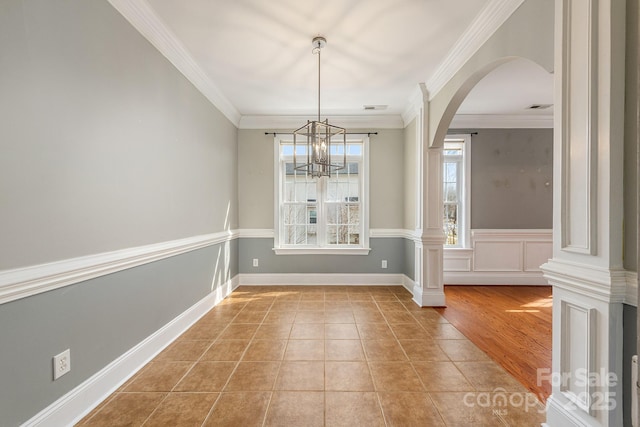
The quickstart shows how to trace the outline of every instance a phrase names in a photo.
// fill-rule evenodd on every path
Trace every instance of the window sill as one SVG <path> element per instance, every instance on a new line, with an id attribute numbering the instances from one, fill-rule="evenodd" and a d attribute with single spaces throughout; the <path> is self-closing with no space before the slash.
<path id="1" fill-rule="evenodd" d="M 369 248 L 273 248 L 276 255 L 350 255 L 368 255 L 371 249 Z"/>

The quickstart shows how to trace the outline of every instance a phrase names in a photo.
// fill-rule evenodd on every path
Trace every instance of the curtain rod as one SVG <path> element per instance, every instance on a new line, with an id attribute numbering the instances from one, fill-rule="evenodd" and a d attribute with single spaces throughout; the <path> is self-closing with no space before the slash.
<path id="1" fill-rule="evenodd" d="M 345 135 L 364 135 L 366 134 L 367 136 L 376 135 L 379 133 L 377 132 L 346 132 Z M 263 134 L 267 135 L 271 135 L 275 136 L 279 134 L 282 135 L 291 135 L 292 132 L 266 132 Z"/>

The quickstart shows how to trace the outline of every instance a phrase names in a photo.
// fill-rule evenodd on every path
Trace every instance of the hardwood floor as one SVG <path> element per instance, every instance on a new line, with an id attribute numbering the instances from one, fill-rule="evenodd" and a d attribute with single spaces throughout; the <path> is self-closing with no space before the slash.
<path id="1" fill-rule="evenodd" d="M 546 381 L 539 383 L 538 378 L 538 369 L 551 369 L 552 318 L 552 288 L 548 286 L 457 286 L 447 285 L 445 289 L 447 307 L 436 310 L 469 339 L 518 380 L 528 389 L 538 395 L 544 403 L 551 392 L 551 384 Z"/>

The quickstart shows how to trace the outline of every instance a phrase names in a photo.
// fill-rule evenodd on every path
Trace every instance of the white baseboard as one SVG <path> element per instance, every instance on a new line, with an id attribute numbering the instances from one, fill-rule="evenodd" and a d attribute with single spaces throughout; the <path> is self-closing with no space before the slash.
<path id="1" fill-rule="evenodd" d="M 134 374 L 146 364 L 234 290 L 239 284 L 238 275 L 199 301 L 163 327 L 115 360 L 78 386 L 43 410 L 25 423 L 21 427 L 42 426 L 70 426 L 77 422 L 122 385 Z"/>
<path id="2" fill-rule="evenodd" d="M 404 286 L 404 274 L 336 274 L 286 273 L 284 274 L 239 274 L 239 281 L 240 285 L 251 285 L 255 286 L 268 285 L 329 285 L 394 286 Z"/>
<path id="3" fill-rule="evenodd" d="M 427 290 L 426 292 L 418 285 L 413 286 L 413 300 L 418 306 L 423 307 L 446 307 L 446 300 L 445 295 L 442 289 L 438 290 L 431 291 Z"/>
<path id="4" fill-rule="evenodd" d="M 546 407 L 546 412 L 547 416 L 546 421 L 542 426 L 549 427 L 590 427 L 596 425 L 602 425 L 582 411 L 574 410 L 570 410 L 564 405 L 552 394 L 547 400 Z M 591 421 L 584 419 L 587 416 Z"/>
<path id="5" fill-rule="evenodd" d="M 410 279 L 407 275 L 402 275 L 402 285 L 409 293 L 413 294 L 413 291 L 415 284 L 414 280 Z"/>
<path id="6" fill-rule="evenodd" d="M 540 285 L 550 285 L 544 277 L 542 272 L 516 272 L 512 273 L 500 272 L 448 272 L 444 271 L 444 281 L 445 285 Z"/>

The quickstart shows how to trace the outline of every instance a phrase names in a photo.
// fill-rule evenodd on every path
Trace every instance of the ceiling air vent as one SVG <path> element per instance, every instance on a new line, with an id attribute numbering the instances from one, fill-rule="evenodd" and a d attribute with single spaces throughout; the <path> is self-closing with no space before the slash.
<path id="1" fill-rule="evenodd" d="M 529 106 L 525 108 L 527 109 L 545 109 L 549 108 L 554 104 L 533 104 Z"/>
<path id="2" fill-rule="evenodd" d="M 386 110 L 388 106 L 389 105 L 364 105 L 364 110 Z"/>

